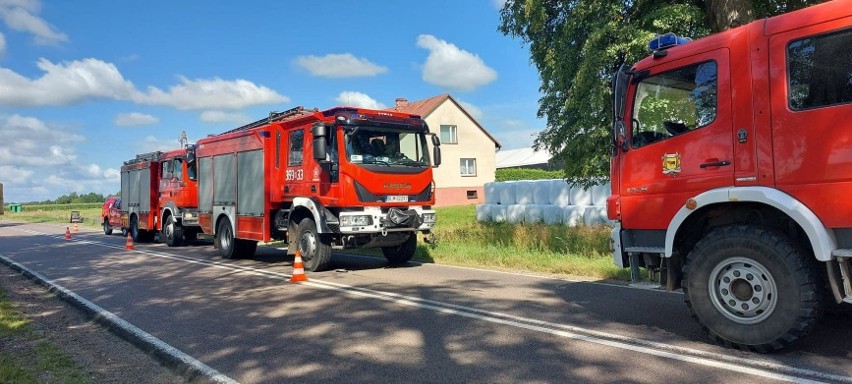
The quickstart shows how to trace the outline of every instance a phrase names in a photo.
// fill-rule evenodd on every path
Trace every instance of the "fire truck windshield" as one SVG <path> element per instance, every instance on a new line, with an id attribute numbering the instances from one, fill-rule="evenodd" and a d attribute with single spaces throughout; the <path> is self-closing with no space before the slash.
<path id="1" fill-rule="evenodd" d="M 382 166 L 426 168 L 431 164 L 426 144 L 425 133 L 409 132 L 401 130 L 368 126 L 359 126 L 354 129 L 348 130 L 345 136 L 345 151 L 347 160 L 351 163 L 365 165 L 369 164 Z"/>

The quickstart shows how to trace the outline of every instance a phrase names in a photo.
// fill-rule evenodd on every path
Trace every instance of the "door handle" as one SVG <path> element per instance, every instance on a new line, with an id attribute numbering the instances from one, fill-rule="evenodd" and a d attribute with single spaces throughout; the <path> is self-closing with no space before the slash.
<path id="1" fill-rule="evenodd" d="M 719 167 L 724 166 L 731 165 L 731 162 L 727 160 L 723 160 L 721 161 L 716 161 L 705 163 L 700 164 L 700 168 L 705 169 L 703 168 L 715 167 Z"/>

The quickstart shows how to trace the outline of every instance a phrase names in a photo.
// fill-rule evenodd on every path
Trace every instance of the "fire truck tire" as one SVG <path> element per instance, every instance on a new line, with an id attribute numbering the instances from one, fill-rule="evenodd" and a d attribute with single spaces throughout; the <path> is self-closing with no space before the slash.
<path id="1" fill-rule="evenodd" d="M 306 270 L 314 272 L 328 269 L 331 259 L 331 242 L 327 237 L 318 233 L 316 225 L 312 219 L 308 218 L 304 218 L 299 222 L 298 229 L 297 249 L 300 251 L 304 264 Z"/>
<path id="2" fill-rule="evenodd" d="M 168 215 L 163 221 L 165 224 L 162 229 L 161 238 L 170 247 L 174 247 L 180 245 L 183 239 L 184 234 L 183 227 L 178 223 L 176 221 L 172 215 Z"/>
<path id="3" fill-rule="evenodd" d="M 135 215 L 131 217 L 128 230 L 134 242 L 141 242 L 142 240 L 141 236 L 141 232 L 138 228 L 138 220 L 136 216 Z"/>
<path id="4" fill-rule="evenodd" d="M 784 348 L 812 329 L 819 316 L 822 292 L 816 265 L 811 256 L 801 250 L 784 234 L 766 227 L 738 225 L 716 229 L 700 240 L 689 254 L 683 270 L 683 284 L 685 301 L 693 316 L 712 339 L 725 346 L 764 353 Z"/>
<path id="5" fill-rule="evenodd" d="M 237 257 L 240 255 L 237 251 L 237 243 L 229 219 L 224 218 L 218 222 L 215 240 L 216 244 L 221 254 L 224 259 L 232 259 Z"/>
<path id="6" fill-rule="evenodd" d="M 113 231 L 112 227 L 109 224 L 108 218 L 104 218 L 103 223 L 103 228 L 105 235 L 111 235 Z"/>
<path id="7" fill-rule="evenodd" d="M 382 252 L 390 264 L 404 264 L 411 260 L 415 253 L 417 242 L 417 237 L 416 233 L 412 233 L 402 244 L 390 247 L 382 247 Z"/>

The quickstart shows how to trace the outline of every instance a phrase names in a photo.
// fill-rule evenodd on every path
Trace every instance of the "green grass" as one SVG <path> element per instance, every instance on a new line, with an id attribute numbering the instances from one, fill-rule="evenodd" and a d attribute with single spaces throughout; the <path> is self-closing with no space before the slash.
<path id="1" fill-rule="evenodd" d="M 453 265 L 581 276 L 603 279 L 629 280 L 629 270 L 616 267 L 613 263 L 609 249 L 609 235 L 611 228 L 605 226 L 585 227 L 569 227 L 562 225 L 490 223 L 480 223 L 475 220 L 475 205 L 436 208 L 439 221 L 433 231 L 437 244 L 419 243 L 415 260 Z M 25 206 L 22 213 L 6 213 L 8 219 L 36 222 L 68 223 L 71 209 L 46 210 L 30 210 Z M 83 225 L 92 228 L 99 227 L 100 207 L 79 209 L 85 220 Z M 377 249 L 356 251 L 365 255 L 381 256 L 381 251 Z"/>
<path id="2" fill-rule="evenodd" d="M 23 211 L 14 213 L 6 210 L 3 216 L 7 219 L 39 223 L 58 223 L 69 226 L 74 225 L 69 223 L 72 210 L 80 211 L 80 215 L 84 219 L 83 223 L 78 225 L 91 228 L 96 228 L 101 227 L 99 216 L 100 216 L 102 203 L 95 208 L 72 208 L 71 206 L 80 204 L 68 204 L 65 209 L 59 208 L 63 205 L 52 205 L 50 210 L 38 209 L 34 209 L 35 206 L 23 206 Z"/>
<path id="3" fill-rule="evenodd" d="M 86 376 L 84 369 L 75 363 L 70 356 L 53 345 L 46 339 L 35 331 L 24 316 L 13 308 L 4 290 L 0 289 L 0 337 L 6 345 L 18 345 L 13 352 L 8 348 L 0 349 L 0 383 L 19 383 L 23 384 L 51 382 L 60 383 L 86 383 L 90 382 Z"/>

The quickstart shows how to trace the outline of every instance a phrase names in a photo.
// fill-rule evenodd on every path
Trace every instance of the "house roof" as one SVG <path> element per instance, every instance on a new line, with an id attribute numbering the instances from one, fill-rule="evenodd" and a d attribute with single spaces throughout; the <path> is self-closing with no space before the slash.
<path id="1" fill-rule="evenodd" d="M 442 94 L 425 99 L 409 102 L 403 98 L 397 98 L 395 106 L 387 109 L 395 111 L 418 115 L 425 119 L 441 105 L 444 101 L 449 100 L 453 102 L 462 112 L 476 124 L 476 126 L 492 140 L 498 149 L 502 147 L 495 137 L 490 134 L 460 103 L 449 94 Z"/>
<path id="2" fill-rule="evenodd" d="M 495 156 L 497 169 L 543 164 L 547 164 L 552 156 L 545 150 L 536 151 L 531 147 L 523 148 L 507 150 L 501 150 L 497 152 Z"/>

